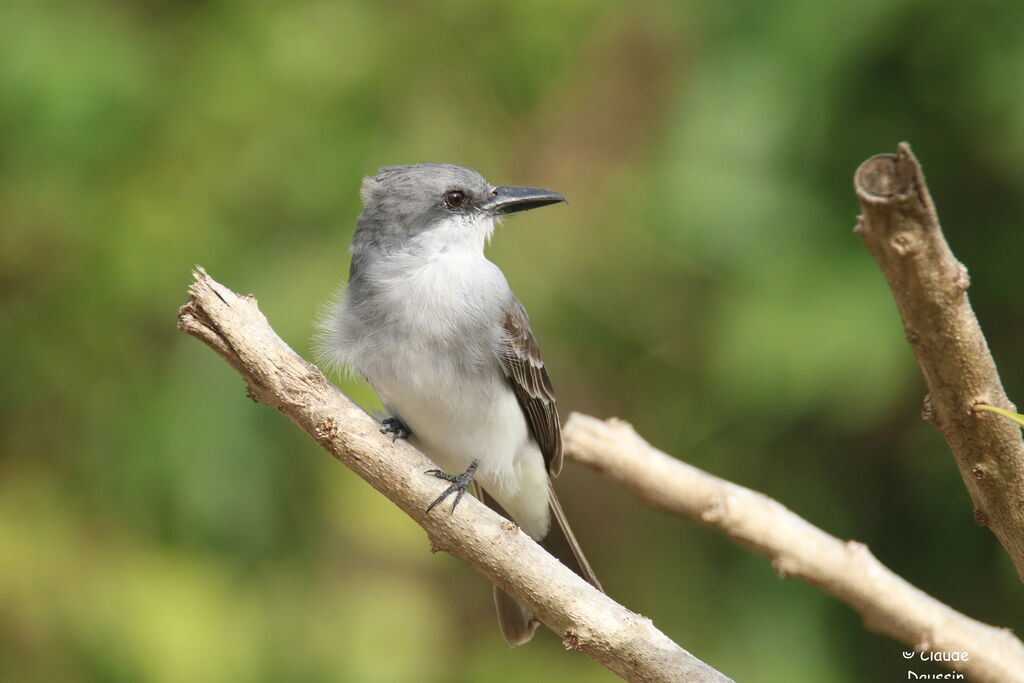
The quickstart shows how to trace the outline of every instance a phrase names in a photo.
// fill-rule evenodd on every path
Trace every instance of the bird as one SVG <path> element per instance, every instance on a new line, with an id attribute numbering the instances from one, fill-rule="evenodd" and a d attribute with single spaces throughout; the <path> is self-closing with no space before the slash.
<path id="1" fill-rule="evenodd" d="M 498 223 L 507 215 L 567 201 L 560 193 L 540 188 L 492 185 L 475 170 L 443 162 L 385 167 L 363 179 L 360 192 L 363 205 L 352 240 L 349 277 L 320 320 L 317 347 L 320 361 L 366 379 L 387 413 L 380 426 L 383 433 L 408 440 L 439 466 L 424 473 L 449 483 L 446 489 L 427 509 L 428 514 L 452 496 L 451 515 L 472 483 L 483 502 L 516 525 L 592 585 L 602 590 L 567 521 L 551 482 L 563 465 L 561 427 L 554 391 L 525 309 L 512 292 L 503 272 L 483 254 Z M 501 633 L 511 647 L 530 641 L 540 621 L 525 607 L 495 585 L 494 598 Z"/>

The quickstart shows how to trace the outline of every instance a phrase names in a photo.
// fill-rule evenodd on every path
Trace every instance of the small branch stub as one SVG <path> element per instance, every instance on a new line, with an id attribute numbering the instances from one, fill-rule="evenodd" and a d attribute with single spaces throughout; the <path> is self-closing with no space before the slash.
<path id="1" fill-rule="evenodd" d="M 984 520 L 1003 546 L 1024 581 L 1024 445 L 1019 428 L 995 415 L 979 415 L 971 410 L 979 402 L 1005 409 L 1013 408 L 1005 394 L 992 357 L 966 293 L 970 280 L 966 267 L 955 258 L 944 237 L 920 166 L 907 143 L 900 143 L 897 154 L 879 154 L 867 160 L 857 170 L 853 182 L 862 211 L 855 230 L 885 275 L 928 388 L 929 399 L 923 416 L 939 428 L 950 447 L 975 509 L 975 519 Z"/>

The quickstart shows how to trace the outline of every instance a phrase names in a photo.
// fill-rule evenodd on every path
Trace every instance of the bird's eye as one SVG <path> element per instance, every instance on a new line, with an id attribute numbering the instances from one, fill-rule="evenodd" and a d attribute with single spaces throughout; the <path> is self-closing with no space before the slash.
<path id="1" fill-rule="evenodd" d="M 450 208 L 459 208 L 465 202 L 465 193 L 460 190 L 451 190 L 445 193 L 445 204 Z"/>

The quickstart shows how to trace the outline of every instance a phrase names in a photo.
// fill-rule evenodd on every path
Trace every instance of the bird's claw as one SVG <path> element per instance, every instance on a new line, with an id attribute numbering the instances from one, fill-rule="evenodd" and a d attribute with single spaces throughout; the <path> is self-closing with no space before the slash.
<path id="1" fill-rule="evenodd" d="M 466 491 L 472 482 L 474 473 L 478 465 L 478 461 L 473 461 L 465 472 L 457 475 L 452 475 L 437 469 L 426 470 L 424 473 L 449 482 L 450 486 L 436 499 L 429 505 L 426 511 L 428 513 L 436 506 L 442 502 L 452 494 L 456 494 L 449 513 L 451 515 L 461 500 Z"/>
<path id="2" fill-rule="evenodd" d="M 411 436 L 411 431 L 398 417 L 390 417 L 385 419 L 381 422 L 380 433 L 393 436 L 393 443 L 400 438 L 405 439 Z"/>

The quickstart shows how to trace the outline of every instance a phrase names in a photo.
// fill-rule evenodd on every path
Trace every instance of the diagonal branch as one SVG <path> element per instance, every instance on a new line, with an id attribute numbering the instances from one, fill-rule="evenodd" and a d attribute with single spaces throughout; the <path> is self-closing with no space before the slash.
<path id="1" fill-rule="evenodd" d="M 179 311 L 179 328 L 209 345 L 244 377 L 252 399 L 276 408 L 314 438 L 321 446 L 391 500 L 425 529 L 435 550 L 444 550 L 464 561 L 530 609 L 544 623 L 561 636 L 566 648 L 580 651 L 624 678 L 635 681 L 676 681 L 715 682 L 731 680 L 671 641 L 647 619 L 626 609 L 570 571 L 515 526 L 473 499 L 465 499 L 455 515 L 424 511 L 438 493 L 438 481 L 421 474 L 432 465 L 419 451 L 404 442 L 393 443 L 379 432 L 378 424 L 325 379 L 318 369 L 300 358 L 274 333 L 252 297 L 241 297 L 213 280 L 200 267 L 189 290 L 190 298 Z"/>
<path id="2" fill-rule="evenodd" d="M 939 429 L 950 446 L 975 509 L 975 519 L 993 531 L 1015 564 L 1019 577 L 1024 581 L 1024 444 L 1019 427 L 996 415 L 972 411 L 974 405 L 983 404 L 1014 410 L 1005 394 L 993 360 L 966 293 L 970 282 L 966 268 L 954 257 L 944 237 L 921 168 L 907 143 L 900 143 L 897 155 L 881 154 L 868 159 L 858 168 L 853 182 L 863 212 L 855 230 L 881 268 L 894 295 L 906 333 L 928 386 L 924 417 Z"/>
<path id="3" fill-rule="evenodd" d="M 882 565 L 863 543 L 835 539 L 767 496 L 703 472 L 652 447 L 625 422 L 616 419 L 604 421 L 573 412 L 563 432 L 565 456 L 630 489 L 638 497 L 651 506 L 698 522 L 721 532 L 743 546 L 769 558 L 780 577 L 797 576 L 848 604 L 861 615 L 867 628 L 895 638 L 918 650 L 968 654 L 968 661 L 942 662 L 974 680 L 1001 683 L 1024 682 L 1024 646 L 1009 630 L 989 626 L 965 616 L 919 590 Z"/>

